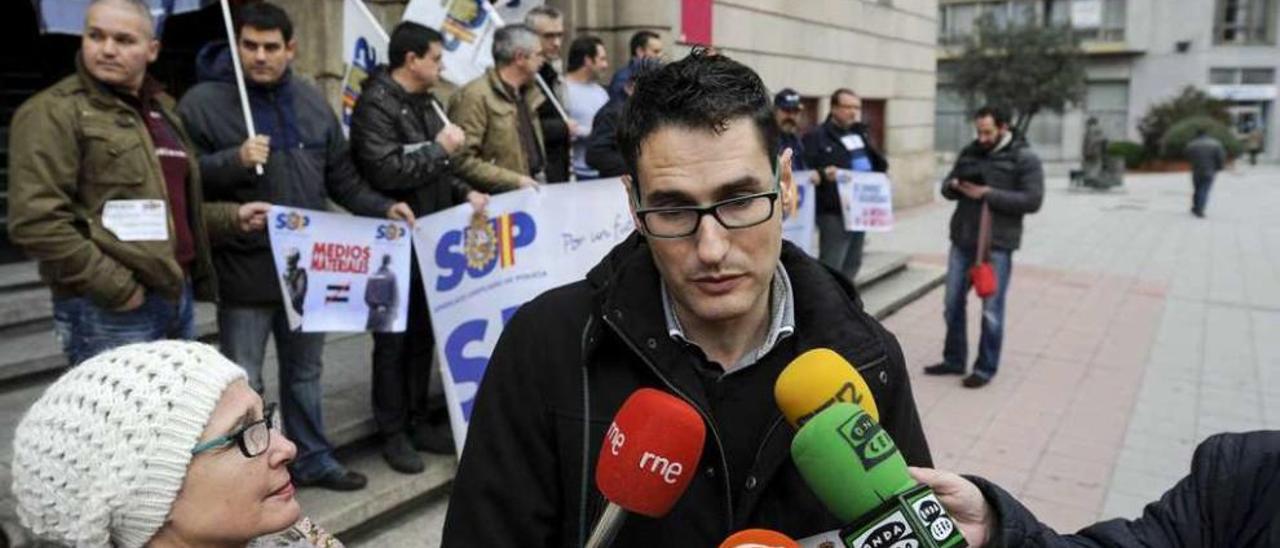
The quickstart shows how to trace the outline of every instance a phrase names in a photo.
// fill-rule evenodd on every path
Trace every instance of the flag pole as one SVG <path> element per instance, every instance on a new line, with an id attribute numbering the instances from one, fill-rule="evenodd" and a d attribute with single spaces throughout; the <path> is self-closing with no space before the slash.
<path id="1" fill-rule="evenodd" d="M 238 44 L 235 36 L 235 32 L 228 0 L 220 0 L 221 8 L 228 40 L 229 47 L 242 111 L 248 136 L 252 138 L 257 134 L 251 113 L 243 71 L 238 51 Z M 264 174 L 263 166 L 259 164 L 254 166 L 255 173 L 260 176 Z"/>

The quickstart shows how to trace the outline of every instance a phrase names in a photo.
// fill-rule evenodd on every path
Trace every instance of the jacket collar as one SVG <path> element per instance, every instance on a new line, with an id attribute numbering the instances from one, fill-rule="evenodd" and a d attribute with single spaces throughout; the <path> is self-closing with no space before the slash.
<path id="1" fill-rule="evenodd" d="M 76 73 L 82 88 L 84 89 L 91 102 L 101 106 L 113 106 L 135 110 L 119 93 L 106 84 L 97 79 L 90 74 L 84 64 L 79 51 L 75 58 Z M 162 93 L 163 86 L 148 73 L 144 78 L 139 99 L 145 104 L 149 103 Z"/>

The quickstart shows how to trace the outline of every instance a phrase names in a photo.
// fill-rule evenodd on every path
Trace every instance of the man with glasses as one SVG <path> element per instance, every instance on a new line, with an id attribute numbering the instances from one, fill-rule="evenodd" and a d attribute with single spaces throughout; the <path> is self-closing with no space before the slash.
<path id="1" fill-rule="evenodd" d="M 795 205 L 789 153 L 778 151 L 778 131 L 768 91 L 755 73 L 737 61 L 696 50 L 688 58 L 639 76 L 618 130 L 618 142 L 629 171 L 625 186 L 638 231 L 614 249 L 583 280 L 548 292 L 521 307 L 508 321 L 491 357 L 476 400 L 444 530 L 444 545 L 580 545 L 605 507 L 594 485 L 594 465 L 611 417 L 630 394 L 643 386 L 668 392 L 696 408 L 707 425 L 706 445 L 687 491 L 665 519 L 627 519 L 616 539 L 629 546 L 714 546 L 740 527 L 766 527 L 799 539 L 841 527 L 805 485 L 788 453 L 795 430 L 783 423 L 772 393 L 778 374 L 804 350 L 829 347 L 859 368 L 881 410 L 881 421 L 911 465 L 931 463 L 900 348 L 894 337 L 863 311 L 852 285 L 781 238 L 782 211 Z"/>
<path id="2" fill-rule="evenodd" d="M 544 61 L 537 72 L 562 106 L 565 102 L 566 88 L 562 80 L 561 51 L 565 33 L 562 11 L 552 6 L 542 5 L 533 8 L 525 16 L 524 23 L 539 36 Z M 576 121 L 564 119 L 552 101 L 546 100 L 539 108 L 537 113 L 542 131 L 547 164 L 546 171 L 548 183 L 568 182 L 570 170 L 570 141 L 579 131 Z"/>

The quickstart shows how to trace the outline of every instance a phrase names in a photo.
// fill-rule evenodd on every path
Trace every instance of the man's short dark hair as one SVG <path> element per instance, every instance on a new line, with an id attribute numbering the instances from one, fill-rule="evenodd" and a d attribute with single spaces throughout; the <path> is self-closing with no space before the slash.
<path id="1" fill-rule="evenodd" d="M 629 172 L 635 177 L 638 171 L 638 159 L 642 142 L 661 128 L 673 126 L 721 133 L 726 130 L 730 122 L 740 118 L 748 118 L 758 131 L 763 153 L 769 157 L 770 165 L 776 167 L 779 128 L 774 117 L 770 95 L 760 77 L 750 68 L 723 55 L 709 55 L 701 48 L 695 48 L 686 58 L 676 62 L 641 72 L 635 84 L 635 90 L 626 105 L 617 133 L 618 144 Z"/>
<path id="2" fill-rule="evenodd" d="M 279 30 L 282 34 L 284 40 L 287 44 L 293 37 L 293 24 L 287 13 L 281 8 L 268 2 L 259 2 L 245 3 L 237 10 L 235 18 L 235 29 L 238 36 L 244 27 L 248 26 L 261 31 Z"/>
<path id="3" fill-rule="evenodd" d="M 976 120 L 987 117 L 991 117 L 997 126 L 1008 126 L 1011 118 L 1008 110 L 1003 107 L 995 105 L 989 105 L 979 108 L 974 114 L 973 119 Z"/>
<path id="4" fill-rule="evenodd" d="M 636 50 L 646 48 L 651 39 L 660 39 L 660 36 L 655 32 L 647 30 L 640 30 L 633 34 L 630 40 L 630 49 L 631 57 L 637 57 Z"/>
<path id="5" fill-rule="evenodd" d="M 842 95 L 847 95 L 855 98 L 859 97 L 854 91 L 848 88 L 839 88 L 834 91 L 830 97 L 830 105 L 833 107 L 838 103 L 839 99 Z"/>
<path id="6" fill-rule="evenodd" d="M 587 59 L 594 59 L 598 53 L 599 47 L 603 46 L 603 42 L 600 38 L 590 35 L 577 37 L 571 44 L 568 55 L 566 72 L 571 72 L 575 71 L 584 66 Z"/>
<path id="7" fill-rule="evenodd" d="M 403 66 L 407 59 L 407 53 L 413 53 L 420 57 L 426 55 L 434 43 L 443 43 L 443 37 L 441 33 L 433 29 L 411 21 L 404 21 L 397 25 L 391 34 L 388 48 L 389 52 L 389 65 L 392 70 Z"/>

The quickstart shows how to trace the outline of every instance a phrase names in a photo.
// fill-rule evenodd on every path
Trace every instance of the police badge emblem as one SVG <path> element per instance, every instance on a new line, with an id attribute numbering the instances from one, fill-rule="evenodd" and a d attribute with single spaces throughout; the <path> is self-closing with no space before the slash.
<path id="1" fill-rule="evenodd" d="M 469 268 L 477 270 L 481 269 L 493 261 L 496 255 L 497 242 L 493 227 L 484 214 L 480 212 L 472 214 L 471 222 L 464 232 L 464 248 Z"/>

